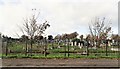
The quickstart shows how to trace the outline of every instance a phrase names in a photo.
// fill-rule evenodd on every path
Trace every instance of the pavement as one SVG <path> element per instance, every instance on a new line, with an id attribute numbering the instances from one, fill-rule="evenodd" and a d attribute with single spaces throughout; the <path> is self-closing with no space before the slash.
<path id="1" fill-rule="evenodd" d="M 91 59 L 77 58 L 73 59 L 73 58 L 62 59 L 64 58 L 60 59 L 56 58 L 52 59 L 36 59 L 26 58 L 22 59 L 24 58 L 20 59 L 11 58 L 7 59 L 2 59 L 2 66 L 4 67 L 8 66 L 7 67 L 17 66 L 16 67 L 26 66 L 25 67 L 33 66 L 31 67 L 63 67 L 61 66 L 66 67 L 119 67 L 119 60 L 117 59 Z"/>

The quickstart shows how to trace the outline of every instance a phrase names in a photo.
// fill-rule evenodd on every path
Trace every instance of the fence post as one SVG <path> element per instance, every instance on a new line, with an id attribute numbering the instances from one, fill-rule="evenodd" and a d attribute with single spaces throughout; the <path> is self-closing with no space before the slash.
<path id="1" fill-rule="evenodd" d="M 89 41 L 87 41 L 87 57 L 89 54 L 89 49 L 88 51 L 89 45 Z"/>
<path id="2" fill-rule="evenodd" d="M 5 44 L 6 52 L 6 57 L 8 53 L 8 39 Z"/>
<path id="3" fill-rule="evenodd" d="M 27 55 L 27 39 L 25 42 L 26 47 L 26 51 L 25 55 Z"/>
<path id="4" fill-rule="evenodd" d="M 45 44 L 45 49 L 44 54 L 46 58 L 47 55 L 47 51 L 46 53 L 47 49 L 47 40 L 45 36 L 44 43 L 45 43 L 44 46 Z"/>
<path id="5" fill-rule="evenodd" d="M 65 58 L 66 56 L 66 39 L 64 43 L 65 49 Z"/>
<path id="6" fill-rule="evenodd" d="M 69 42 L 70 42 L 68 38 L 67 46 L 68 44 L 68 58 L 69 56 L 69 44 L 70 46 Z"/>
<path id="7" fill-rule="evenodd" d="M 108 56 L 107 50 L 108 46 L 108 40 L 106 40 L 106 56 Z"/>

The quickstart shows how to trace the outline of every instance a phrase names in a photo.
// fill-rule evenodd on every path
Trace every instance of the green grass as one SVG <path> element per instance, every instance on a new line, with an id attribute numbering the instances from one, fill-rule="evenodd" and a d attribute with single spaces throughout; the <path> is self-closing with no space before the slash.
<path id="1" fill-rule="evenodd" d="M 23 52 L 26 51 L 22 48 L 26 45 L 22 44 L 13 43 L 12 46 L 8 46 L 9 49 L 15 52 Z"/>
<path id="2" fill-rule="evenodd" d="M 39 54 L 41 53 L 37 54 L 33 54 L 33 56 L 30 56 L 30 54 L 26 56 L 24 53 L 25 53 L 25 44 L 18 43 L 14 43 L 12 44 L 8 47 L 8 48 L 15 52 L 14 54 L 10 53 L 9 55 L 9 52 L 7 56 L 4 54 L 0 55 L 0 57 L 6 58 L 117 58 L 119 57 L 120 59 L 120 54 L 119 56 L 118 52 L 112 51 L 109 49 L 112 47 L 108 47 L 108 56 L 106 56 L 106 52 L 105 49 L 99 48 L 95 50 L 96 49 L 89 49 L 90 54 L 88 55 L 90 56 L 84 55 L 82 55 L 74 53 L 70 53 L 69 57 L 67 55 L 66 57 L 65 56 L 65 52 L 67 52 L 67 54 L 68 55 L 68 48 L 67 50 L 68 46 L 66 46 L 66 51 L 65 50 L 65 46 L 62 47 L 58 49 L 59 48 L 55 49 L 48 49 L 52 47 L 52 44 L 48 44 L 48 48 L 47 52 L 50 52 L 50 54 L 46 56 L 43 55 L 45 54 Z M 81 52 L 86 51 L 86 47 L 83 47 L 81 50 L 79 47 L 75 46 L 69 46 L 69 52 L 79 52 L 83 53 Z M 34 44 L 33 45 L 33 51 L 40 51 L 40 49 L 36 47 L 38 46 Z M 56 47 L 59 45 L 55 44 L 54 43 L 54 47 Z M 75 50 L 72 50 L 73 47 Z M 43 48 L 42 45 L 41 48 Z M 22 53 L 17 53 L 20 52 Z M 24 50 L 23 48 L 24 46 Z"/>
<path id="3" fill-rule="evenodd" d="M 88 55 L 82 55 L 78 54 L 70 53 L 69 57 L 68 57 L 68 53 L 66 53 L 66 57 L 65 56 L 65 54 L 63 53 L 54 53 L 50 54 L 46 56 L 43 55 L 45 54 L 33 54 L 32 56 L 28 55 L 27 56 L 24 54 L 9 54 L 6 56 L 5 54 L 1 55 L 3 58 L 33 58 L 37 59 L 42 58 L 87 58 L 93 59 L 98 58 L 106 58 L 110 59 L 115 58 L 120 58 L 120 55 L 116 54 L 118 55 L 112 54 L 108 54 L 110 55 L 106 56 L 105 53 L 99 54 L 96 56 L 95 54 L 91 54 L 87 56 Z"/>

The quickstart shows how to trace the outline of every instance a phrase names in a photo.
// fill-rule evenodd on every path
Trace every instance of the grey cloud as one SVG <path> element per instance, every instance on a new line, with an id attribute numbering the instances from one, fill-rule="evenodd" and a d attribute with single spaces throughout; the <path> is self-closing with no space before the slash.
<path id="1" fill-rule="evenodd" d="M 50 22 L 51 26 L 46 32 L 46 34 L 53 34 L 57 35 L 57 33 L 59 34 L 63 33 L 68 32 L 68 33 L 76 31 L 80 33 L 84 33 L 88 32 L 89 34 L 88 27 L 88 23 L 90 23 L 92 19 L 96 16 L 105 17 L 112 19 L 112 22 L 115 23 L 117 22 L 117 15 L 116 17 L 117 9 L 117 1 L 119 0 L 112 1 L 114 0 L 21 0 L 19 1 L 15 0 L 10 1 L 6 2 L 5 0 L 6 4 L 12 3 L 11 4 L 9 5 L 15 8 L 4 7 L 5 9 L 0 9 L 1 10 L 5 10 L 6 9 L 10 11 L 13 12 L 14 10 L 14 13 L 6 12 L 8 11 L 2 12 L 0 11 L 2 15 L 2 13 L 4 13 L 3 17 L 6 13 L 10 16 L 14 14 L 13 18 L 9 19 L 7 18 L 3 18 L 8 20 L 8 22 L 4 21 L 2 21 L 3 22 L 6 24 L 8 24 L 8 23 L 16 25 L 16 21 L 19 24 L 23 23 L 18 19 L 23 19 L 21 18 L 26 17 L 26 12 L 32 10 L 30 9 L 35 8 L 40 9 L 41 12 L 40 17 L 40 23 L 44 21 L 45 20 L 48 20 Z M 14 29 L 11 28 L 10 32 L 14 30 Z M 18 7 L 19 11 L 16 11 Z M 15 3 L 16 5 L 10 5 L 12 4 L 14 4 Z M 14 19 L 15 17 L 15 22 L 13 21 Z M 18 18 L 16 17 L 19 16 Z M 20 4 L 18 5 L 16 4 Z M 1 21 L 0 19 L 0 23 Z M 42 19 L 43 21 L 41 21 Z"/>

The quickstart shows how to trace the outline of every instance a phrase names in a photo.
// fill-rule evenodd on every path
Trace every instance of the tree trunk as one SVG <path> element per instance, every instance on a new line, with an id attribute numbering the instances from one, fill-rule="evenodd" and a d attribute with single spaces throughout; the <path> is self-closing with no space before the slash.
<path id="1" fill-rule="evenodd" d="M 87 40 L 87 57 L 89 54 L 89 48 L 88 50 L 89 46 L 89 42 Z"/>
<path id="2" fill-rule="evenodd" d="M 47 40 L 45 38 L 45 51 L 44 54 L 46 58 L 47 55 Z"/>
<path id="3" fill-rule="evenodd" d="M 30 51 L 32 57 L 32 44 L 33 46 L 32 40 L 32 36 L 31 39 L 31 43 L 30 41 L 31 50 Z"/>
<path id="4" fill-rule="evenodd" d="M 65 46 L 65 52 L 64 56 L 66 57 L 66 42 L 64 46 Z"/>
<path id="5" fill-rule="evenodd" d="M 7 43 L 6 46 L 6 57 L 8 53 L 8 41 L 5 43 Z"/>
<path id="6" fill-rule="evenodd" d="M 52 40 L 52 49 L 54 47 L 53 42 Z"/>
<path id="7" fill-rule="evenodd" d="M 47 51 L 46 53 L 47 49 L 47 45 L 45 45 L 45 53 L 44 51 L 45 58 L 47 55 Z"/>
<path id="8" fill-rule="evenodd" d="M 69 53 L 69 44 L 70 46 L 69 42 L 68 40 L 68 58 L 70 54 Z"/>
<path id="9" fill-rule="evenodd" d="M 108 56 L 107 50 L 108 46 L 108 41 L 106 39 L 106 56 Z"/>
<path id="10" fill-rule="evenodd" d="M 27 39 L 25 43 L 26 49 L 25 48 L 26 51 L 25 55 L 27 55 Z"/>

